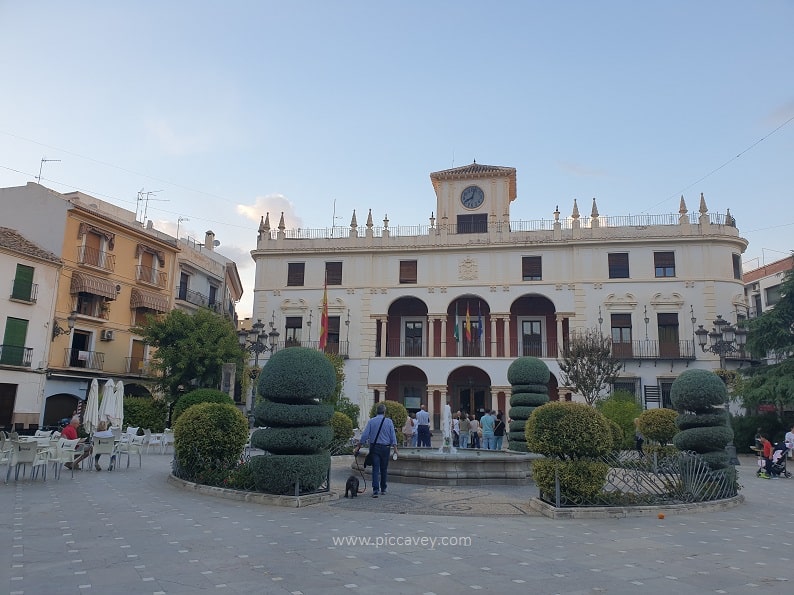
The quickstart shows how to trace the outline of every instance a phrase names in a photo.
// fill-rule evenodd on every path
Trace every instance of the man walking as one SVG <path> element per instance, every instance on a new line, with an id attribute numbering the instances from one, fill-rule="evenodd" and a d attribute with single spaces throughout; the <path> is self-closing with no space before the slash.
<path id="1" fill-rule="evenodd" d="M 422 403 L 420 410 L 416 413 L 417 429 L 417 445 L 420 447 L 431 447 L 430 424 L 430 416 L 426 410 L 426 406 Z"/>
<path id="2" fill-rule="evenodd" d="M 392 420 L 385 417 L 386 409 L 385 404 L 379 404 L 376 411 L 376 417 L 370 419 L 365 428 L 355 449 L 357 456 L 362 443 L 368 443 L 370 451 L 373 455 L 372 460 L 372 497 L 377 498 L 379 494 L 386 495 L 387 491 L 387 473 L 391 447 L 397 454 L 397 438 Z"/>

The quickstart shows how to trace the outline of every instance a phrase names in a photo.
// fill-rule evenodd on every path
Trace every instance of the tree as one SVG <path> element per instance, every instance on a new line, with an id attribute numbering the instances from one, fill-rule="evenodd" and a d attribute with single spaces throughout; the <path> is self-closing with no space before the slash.
<path id="1" fill-rule="evenodd" d="M 749 322 L 748 328 L 749 332 L 747 343 L 748 350 L 753 354 L 759 357 L 763 357 L 772 352 L 779 360 L 794 353 L 794 272 L 788 271 L 781 285 L 781 298 L 774 307 Z"/>
<path id="2" fill-rule="evenodd" d="M 234 327 L 227 319 L 207 309 L 201 309 L 192 315 L 176 309 L 161 317 L 148 317 L 145 323 L 133 329 L 149 345 L 157 349 L 152 356 L 152 368 L 160 373 L 158 386 L 170 401 L 175 401 L 180 393 L 180 386 L 183 391 L 195 388 L 216 388 L 220 386 L 223 363 L 235 363 L 239 372 L 243 369 L 244 353 L 240 348 Z"/>
<path id="3" fill-rule="evenodd" d="M 612 356 L 612 341 L 593 328 L 584 332 L 572 335 L 568 346 L 562 359 L 558 361 L 563 382 L 585 398 L 587 404 L 593 406 L 605 390 L 609 389 L 622 366 L 621 362 Z"/>
<path id="4" fill-rule="evenodd" d="M 360 407 L 352 402 L 346 397 L 342 395 L 343 388 L 345 380 L 345 362 L 344 357 L 338 354 L 329 352 L 325 352 L 325 357 L 330 361 L 334 368 L 336 377 L 336 384 L 333 393 L 323 400 L 324 403 L 333 405 L 335 411 L 346 415 L 350 420 L 354 427 L 357 427 L 359 423 Z"/>

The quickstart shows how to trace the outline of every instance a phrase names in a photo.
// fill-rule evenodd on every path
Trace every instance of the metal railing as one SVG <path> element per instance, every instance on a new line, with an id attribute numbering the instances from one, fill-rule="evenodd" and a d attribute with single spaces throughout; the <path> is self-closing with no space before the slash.
<path id="1" fill-rule="evenodd" d="M 200 307 L 211 307 L 209 301 L 209 297 L 196 291 L 188 289 L 188 286 L 179 285 L 177 288 L 177 299 L 181 300 Z"/>
<path id="2" fill-rule="evenodd" d="M 0 345 L 0 364 L 5 365 L 27 367 L 31 367 L 33 348 L 21 346 L 9 345 L 2 344 L 4 345 Z"/>
<path id="3" fill-rule="evenodd" d="M 126 366 L 125 370 L 127 374 L 145 376 L 154 376 L 151 366 L 151 360 L 147 358 L 133 357 L 129 357 L 125 358 L 126 362 Z"/>
<path id="4" fill-rule="evenodd" d="M 104 366 L 104 353 L 70 348 L 65 348 L 65 361 L 64 365 L 68 367 L 102 370 Z"/>
<path id="5" fill-rule="evenodd" d="M 38 284 L 23 281 L 16 279 L 12 283 L 12 288 L 10 298 L 16 300 L 32 303 L 35 303 L 37 300 Z"/>
<path id="6" fill-rule="evenodd" d="M 156 286 L 156 287 L 161 288 L 165 287 L 167 277 L 165 273 L 148 266 L 142 265 L 137 265 L 136 270 L 136 280 L 140 282 Z"/>
<path id="7" fill-rule="evenodd" d="M 81 264 L 99 268 L 111 272 L 115 270 L 115 255 L 107 252 L 86 246 L 80 246 L 78 249 L 78 263 Z"/>
<path id="8" fill-rule="evenodd" d="M 319 340 L 314 340 L 310 341 L 304 340 L 289 340 L 275 343 L 274 351 L 286 348 L 293 347 L 303 347 L 327 353 L 337 354 L 347 358 L 349 354 L 349 341 L 328 342 L 324 349 L 320 349 Z"/>
<path id="9" fill-rule="evenodd" d="M 670 341 L 669 342 L 653 340 L 637 340 L 637 341 L 618 343 L 612 343 L 612 356 L 618 359 L 671 359 L 692 360 L 696 359 L 696 355 L 694 342 L 690 340 Z"/>

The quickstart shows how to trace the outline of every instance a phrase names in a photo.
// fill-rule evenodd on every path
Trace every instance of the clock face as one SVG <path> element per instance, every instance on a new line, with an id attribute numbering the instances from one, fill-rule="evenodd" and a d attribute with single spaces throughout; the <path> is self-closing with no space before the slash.
<path id="1" fill-rule="evenodd" d="M 461 194 L 461 202 L 464 207 L 468 209 L 475 209 L 482 205 L 484 201 L 484 193 L 482 189 L 477 186 L 470 186 L 465 188 Z"/>

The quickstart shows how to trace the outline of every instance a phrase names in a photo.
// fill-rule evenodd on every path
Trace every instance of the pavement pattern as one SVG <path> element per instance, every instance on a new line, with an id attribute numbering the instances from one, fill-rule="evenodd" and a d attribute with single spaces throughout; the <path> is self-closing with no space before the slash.
<path id="1" fill-rule="evenodd" d="M 444 488 L 391 483 L 388 495 L 374 500 L 370 495 L 297 509 L 226 500 L 182 490 L 165 482 L 170 469 L 170 455 L 145 454 L 142 466 L 108 472 L 85 471 L 46 480 L 26 478 L 0 485 L 0 526 L 7 546 L 0 549 L 0 594 L 66 594 L 287 593 L 292 594 L 383 593 L 456 594 L 481 591 L 572 595 L 598 593 L 780 593 L 792 590 L 794 539 L 794 479 L 764 480 L 755 477 L 755 461 L 744 457 L 739 468 L 745 504 L 725 511 L 622 519 L 551 520 L 531 513 L 525 503 L 536 494 L 535 486 Z M 334 462 L 332 489 L 342 494 L 350 459 Z"/>

